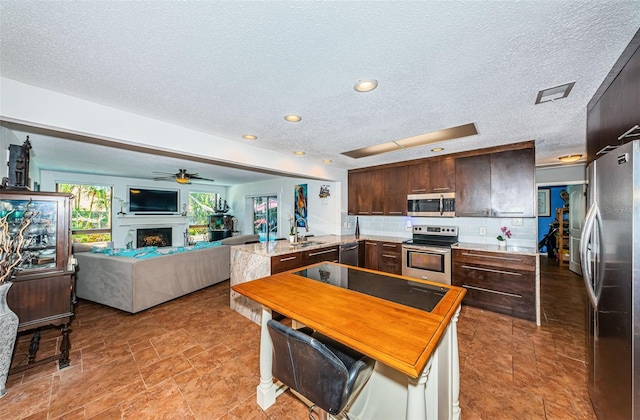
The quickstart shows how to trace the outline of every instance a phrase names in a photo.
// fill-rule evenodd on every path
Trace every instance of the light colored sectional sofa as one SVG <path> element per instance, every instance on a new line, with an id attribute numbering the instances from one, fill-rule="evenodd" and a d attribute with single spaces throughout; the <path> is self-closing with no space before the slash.
<path id="1" fill-rule="evenodd" d="M 200 249 L 143 259 L 108 255 L 89 252 L 73 252 L 78 262 L 76 277 L 76 293 L 77 297 L 102 304 L 132 313 L 138 312 L 228 279 L 230 275 L 230 246 L 257 241 L 258 235 L 245 235 L 222 240 L 222 245 Z"/>

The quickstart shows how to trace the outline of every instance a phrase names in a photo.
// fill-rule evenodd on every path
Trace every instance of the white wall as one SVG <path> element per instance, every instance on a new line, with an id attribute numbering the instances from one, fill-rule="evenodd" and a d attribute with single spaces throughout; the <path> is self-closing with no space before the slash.
<path id="1" fill-rule="evenodd" d="M 331 234 L 341 235 L 340 218 L 342 202 L 342 183 L 283 177 L 276 179 L 228 187 L 228 199 L 231 204 L 233 213 L 240 222 L 240 228 L 243 234 L 253 233 L 251 209 L 245 205 L 247 198 L 259 195 L 277 195 L 279 204 L 278 209 L 278 221 L 279 237 L 287 237 L 289 233 L 289 227 L 288 216 L 294 213 L 294 186 L 298 184 L 307 184 L 309 233 L 302 228 L 298 231 L 304 234 L 312 234 L 317 236 Z M 321 185 L 329 185 L 330 197 L 326 200 L 318 198 Z"/>
<path id="2" fill-rule="evenodd" d="M 535 175 L 536 183 L 538 186 L 559 185 L 581 184 L 586 182 L 586 166 L 583 162 L 578 164 L 560 166 L 540 167 L 536 168 Z"/>
<path id="3" fill-rule="evenodd" d="M 346 171 L 332 166 L 293 156 L 292 153 L 279 153 L 238 141 L 229 140 L 199 131 L 109 107 L 60 93 L 25 84 L 5 77 L 0 77 L 0 118 L 7 121 L 83 135 L 122 144 L 138 145 L 155 149 L 189 154 L 218 161 L 236 163 L 255 168 L 261 168 L 298 176 L 305 176 L 334 181 L 338 181 L 346 177 Z M 189 141 L 176 142 L 176 139 L 189 139 Z"/>
<path id="4" fill-rule="evenodd" d="M 126 247 L 127 237 L 131 229 L 150 227 L 164 227 L 150 224 L 155 220 L 161 220 L 165 227 L 172 226 L 173 230 L 173 236 L 172 241 L 174 246 L 180 246 L 184 244 L 184 233 L 188 226 L 188 218 L 179 216 L 163 217 L 150 216 L 146 217 L 129 215 L 125 216 L 117 216 L 120 209 L 119 203 L 116 197 L 127 201 L 128 186 L 144 187 L 154 189 L 168 189 L 180 191 L 180 210 L 185 203 L 188 209 L 189 191 L 219 193 L 223 199 L 226 199 L 227 192 L 225 187 L 201 185 L 197 184 L 181 185 L 175 182 L 155 181 L 144 179 L 137 179 L 113 177 L 53 171 L 40 170 L 41 191 L 56 191 L 56 183 L 100 184 L 113 187 L 112 238 L 115 247 L 122 248 Z"/>

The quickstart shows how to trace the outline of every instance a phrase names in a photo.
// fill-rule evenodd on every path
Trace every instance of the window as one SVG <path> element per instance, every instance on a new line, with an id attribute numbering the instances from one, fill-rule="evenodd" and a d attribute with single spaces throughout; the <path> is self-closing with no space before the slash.
<path id="1" fill-rule="evenodd" d="M 72 204 L 72 241 L 76 243 L 95 243 L 111 241 L 112 235 L 112 222 L 111 218 L 112 198 L 112 186 L 96 185 L 72 184 L 59 183 L 57 186 L 57 192 L 71 193 L 73 195 Z"/>
<path id="2" fill-rule="evenodd" d="M 216 204 L 219 198 L 219 193 L 193 192 L 189 192 L 189 235 L 193 241 L 201 241 L 208 240 L 207 225 L 208 227 L 208 216 L 216 212 L 215 211 Z"/>
<path id="3" fill-rule="evenodd" d="M 272 195 L 270 196 L 261 196 L 252 198 L 253 212 L 253 226 L 254 234 L 259 234 L 261 242 L 275 241 L 278 237 L 278 228 L 277 224 L 278 216 L 278 199 L 276 195 Z"/>

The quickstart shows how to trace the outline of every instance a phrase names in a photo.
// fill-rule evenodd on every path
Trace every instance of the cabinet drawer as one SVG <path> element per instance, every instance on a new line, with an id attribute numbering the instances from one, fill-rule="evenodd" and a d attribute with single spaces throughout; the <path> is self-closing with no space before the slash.
<path id="1" fill-rule="evenodd" d="M 499 268 L 466 262 L 454 261 L 453 266 L 453 285 L 467 288 L 468 292 L 464 299 L 464 303 L 490 310 L 527 319 L 535 320 L 535 272 L 505 268 Z"/>
<path id="2" fill-rule="evenodd" d="M 478 264 L 489 267 L 522 270 L 535 272 L 536 268 L 536 260 L 535 256 L 494 252 L 459 249 L 453 249 L 453 259 L 454 263 L 467 263 Z"/>
<path id="3" fill-rule="evenodd" d="M 401 274 L 401 244 L 396 243 L 378 242 L 378 270 L 395 274 Z"/>
<path id="4" fill-rule="evenodd" d="M 503 294 L 493 290 L 486 290 L 473 286 L 466 285 L 467 293 L 463 301 L 465 304 L 483 309 L 533 321 L 536 321 L 535 304 L 535 296 L 527 295 L 517 295 Z"/>
<path id="5" fill-rule="evenodd" d="M 302 266 L 304 266 L 324 261 L 332 261 L 337 262 L 339 258 L 339 250 L 337 246 L 331 246 L 333 247 L 328 247 L 310 250 L 302 251 Z"/>
<path id="6" fill-rule="evenodd" d="M 285 254 L 278 256 L 271 257 L 271 274 L 275 274 L 297 268 L 302 266 L 302 253 L 297 252 L 295 253 Z"/>

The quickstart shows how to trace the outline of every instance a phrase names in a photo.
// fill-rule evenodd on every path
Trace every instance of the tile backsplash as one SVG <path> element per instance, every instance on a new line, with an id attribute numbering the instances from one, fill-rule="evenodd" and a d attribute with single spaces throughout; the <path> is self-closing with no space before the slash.
<path id="1" fill-rule="evenodd" d="M 409 240 L 412 236 L 411 225 L 432 225 L 457 226 L 459 230 L 459 241 L 486 244 L 493 244 L 497 241 L 496 237 L 501 233 L 501 227 L 506 226 L 512 233 L 512 237 L 508 240 L 509 244 L 515 246 L 537 248 L 537 232 L 538 226 L 536 218 L 465 218 L 461 217 L 451 218 L 440 218 L 397 216 L 358 216 L 360 235 L 369 235 L 395 237 Z M 341 234 L 346 235 L 355 233 L 356 216 L 342 214 L 341 221 Z M 522 225 L 517 224 L 521 221 Z"/>

